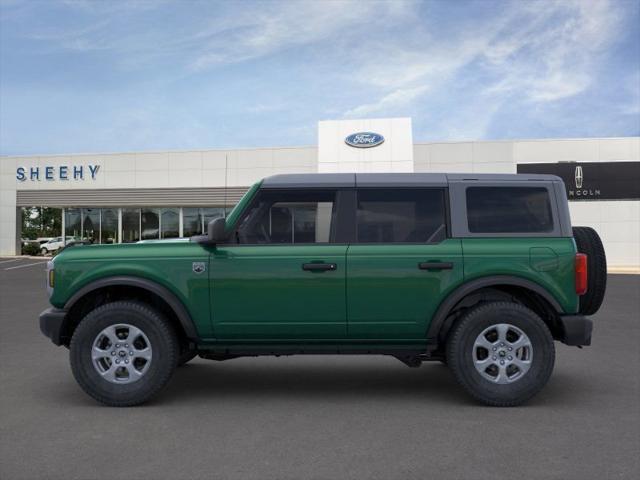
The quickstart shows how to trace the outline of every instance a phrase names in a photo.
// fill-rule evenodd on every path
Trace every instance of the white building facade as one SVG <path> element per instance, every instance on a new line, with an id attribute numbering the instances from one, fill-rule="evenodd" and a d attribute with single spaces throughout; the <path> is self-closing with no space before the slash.
<path id="1" fill-rule="evenodd" d="M 224 214 L 253 183 L 267 176 L 283 173 L 344 172 L 416 172 L 515 173 L 519 171 L 570 172 L 571 178 L 566 178 L 573 224 L 593 226 L 602 236 L 611 270 L 640 270 L 640 137 L 413 143 L 410 118 L 319 121 L 318 146 L 99 154 L 0 157 L 0 255 L 20 255 L 21 208 L 35 206 L 62 208 L 63 228 L 67 236 L 87 238 L 96 243 L 121 243 L 146 239 L 190 236 L 203 231 L 208 220 Z M 598 184 L 610 175 L 603 187 Z"/>

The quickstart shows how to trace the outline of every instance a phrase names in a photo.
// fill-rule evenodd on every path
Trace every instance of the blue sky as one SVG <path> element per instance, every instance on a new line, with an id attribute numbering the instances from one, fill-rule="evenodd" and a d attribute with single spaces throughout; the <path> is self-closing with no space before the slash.
<path id="1" fill-rule="evenodd" d="M 539 1 L 393 1 L 237 2 L 191 1 L 108 2 L 90 1 L 0 0 L 0 154 L 71 153 L 317 144 L 317 120 L 347 118 L 412 116 L 414 141 L 480 139 L 622 136 L 640 135 L 640 1 L 587 0 Z"/>

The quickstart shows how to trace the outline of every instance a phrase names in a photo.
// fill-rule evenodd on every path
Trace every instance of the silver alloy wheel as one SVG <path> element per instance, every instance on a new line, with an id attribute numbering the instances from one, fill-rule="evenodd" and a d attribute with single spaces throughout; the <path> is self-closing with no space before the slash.
<path id="1" fill-rule="evenodd" d="M 142 330 L 129 324 L 115 324 L 104 329 L 97 335 L 93 343 L 91 352 L 92 362 L 97 372 L 106 380 L 112 383 L 121 384 L 133 383 L 141 378 L 149 369 L 152 358 L 152 348 L 149 340 Z"/>
<path id="2" fill-rule="evenodd" d="M 527 335 L 520 329 L 510 324 L 503 323 L 490 326 L 478 335 L 473 346 L 473 359 L 475 367 L 482 377 L 494 383 L 505 384 L 515 382 L 524 376 L 530 368 L 533 355 L 533 346 Z"/>

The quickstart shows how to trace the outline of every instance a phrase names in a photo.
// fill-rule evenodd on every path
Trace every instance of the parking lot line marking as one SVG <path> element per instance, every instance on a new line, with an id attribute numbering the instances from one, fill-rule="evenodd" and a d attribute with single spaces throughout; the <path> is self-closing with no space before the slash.
<path id="1" fill-rule="evenodd" d="M 14 262 L 21 260 L 18 258 L 16 259 L 7 260 L 3 261 L 0 261 L 0 265 L 1 264 L 7 263 Z"/>
<path id="2" fill-rule="evenodd" d="M 6 271 L 7 270 L 11 270 L 16 269 L 23 268 L 36 265 L 43 265 L 43 263 L 41 260 L 40 262 L 23 265 L 20 265 L 7 268 L 3 269 Z"/>

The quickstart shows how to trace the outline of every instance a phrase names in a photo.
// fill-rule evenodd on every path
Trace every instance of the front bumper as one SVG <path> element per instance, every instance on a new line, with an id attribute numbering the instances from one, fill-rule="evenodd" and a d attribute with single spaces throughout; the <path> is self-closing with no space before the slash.
<path id="1" fill-rule="evenodd" d="M 593 325 L 592 320 L 582 315 L 569 315 L 560 317 L 561 337 L 559 340 L 569 346 L 586 346 L 591 345 L 591 340 Z"/>
<path id="2" fill-rule="evenodd" d="M 51 307 L 42 312 L 39 317 L 40 329 L 43 334 L 50 339 L 56 345 L 60 346 L 63 342 L 64 325 L 67 311 Z"/>

